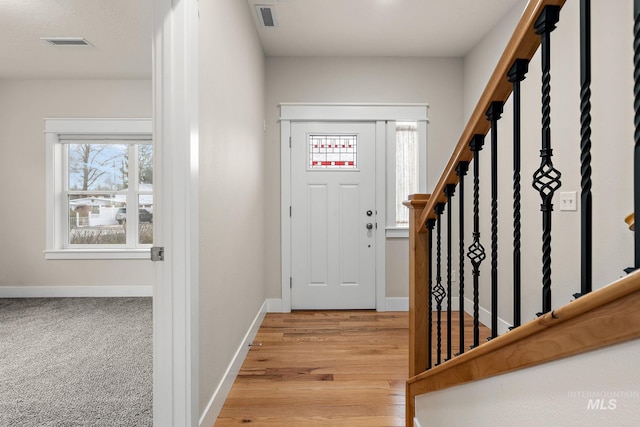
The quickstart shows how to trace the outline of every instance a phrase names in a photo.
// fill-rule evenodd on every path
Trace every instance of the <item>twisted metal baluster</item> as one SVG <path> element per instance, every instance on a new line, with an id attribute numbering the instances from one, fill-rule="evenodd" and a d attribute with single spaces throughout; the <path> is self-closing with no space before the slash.
<path id="1" fill-rule="evenodd" d="M 432 250 L 433 242 L 433 231 L 435 224 L 435 219 L 428 219 L 426 222 L 426 226 L 428 230 L 428 246 L 429 250 L 428 265 L 429 276 L 428 277 L 428 338 L 427 336 L 428 347 L 427 351 L 428 359 L 427 363 L 428 369 L 431 369 L 433 365 L 432 354 L 433 347 L 432 343 L 433 339 L 433 334 L 432 330 L 433 326 L 433 313 L 432 315 L 433 307 L 432 297 L 433 277 L 432 262 L 433 254 Z"/>
<path id="2" fill-rule="evenodd" d="M 451 199 L 455 192 L 455 184 L 448 184 L 445 188 L 444 193 L 447 198 L 447 203 L 448 207 L 447 212 L 447 292 L 447 360 L 452 358 L 452 278 L 452 216 Z"/>
<path id="3" fill-rule="evenodd" d="M 540 194 L 542 201 L 541 205 L 543 228 L 542 260 L 543 264 L 542 303 L 542 314 L 549 312 L 551 308 L 551 225 L 553 206 L 552 200 L 555 192 L 561 185 L 560 179 L 561 174 L 553 165 L 552 161 L 553 151 L 551 147 L 550 114 L 551 109 L 550 100 L 550 35 L 559 19 L 560 6 L 546 6 L 535 24 L 536 34 L 541 35 L 542 59 L 542 135 L 541 164 L 538 170 L 533 175 L 533 186 Z"/>
<path id="4" fill-rule="evenodd" d="M 491 121 L 491 224 L 491 329 L 492 333 L 488 340 L 498 336 L 498 231 L 498 149 L 497 145 L 498 137 L 498 131 L 497 124 L 503 111 L 503 102 L 499 101 L 494 101 L 490 105 L 486 113 L 487 120 Z"/>
<path id="5" fill-rule="evenodd" d="M 525 76 L 528 71 L 528 60 L 522 59 L 517 59 L 508 73 L 508 80 L 513 83 L 513 107 L 514 111 L 513 136 L 513 247 L 513 303 L 514 319 L 512 329 L 521 325 L 521 182 L 521 101 L 520 82 L 524 80 Z"/>
<path id="6" fill-rule="evenodd" d="M 634 101 L 634 124 L 635 126 L 634 139 L 635 144 L 634 149 L 634 215 L 636 219 L 640 218 L 640 127 L 640 0 L 634 0 Z M 634 227 L 634 269 L 640 268 L 640 227 Z"/>
<path id="7" fill-rule="evenodd" d="M 464 281 L 464 260 L 465 256 L 464 237 L 464 177 L 468 170 L 468 162 L 463 161 L 458 164 L 456 171 L 459 178 L 459 273 L 458 277 L 459 283 L 459 322 L 460 326 L 459 335 L 459 354 L 464 353 L 464 345 L 465 341 L 464 336 Z"/>
<path id="8" fill-rule="evenodd" d="M 486 257 L 484 248 L 480 242 L 479 219 L 479 154 L 484 144 L 484 135 L 476 134 L 472 139 L 469 145 L 474 157 L 474 192 L 473 196 L 474 214 L 474 220 L 473 243 L 469 246 L 467 256 L 471 261 L 473 269 L 473 324 L 474 342 L 473 347 L 479 346 L 479 285 L 480 265 Z"/>
<path id="9" fill-rule="evenodd" d="M 442 306 L 442 302 L 445 296 L 445 290 L 441 282 L 441 216 L 444 211 L 444 203 L 438 203 L 435 208 L 435 212 L 437 216 L 436 223 L 436 228 L 437 232 L 436 243 L 437 247 L 436 252 L 436 284 L 433 290 L 433 294 L 436 300 L 437 318 L 437 336 L 436 340 L 437 346 L 437 364 L 441 364 L 442 348 L 441 314 Z"/>
<path id="10" fill-rule="evenodd" d="M 591 189 L 592 185 L 591 176 L 592 172 L 591 163 L 591 41 L 591 0 L 580 0 L 580 31 L 581 75 L 580 106 L 581 140 L 581 152 L 580 156 L 581 162 L 581 292 L 573 295 L 577 298 L 592 291 L 592 196 Z"/>

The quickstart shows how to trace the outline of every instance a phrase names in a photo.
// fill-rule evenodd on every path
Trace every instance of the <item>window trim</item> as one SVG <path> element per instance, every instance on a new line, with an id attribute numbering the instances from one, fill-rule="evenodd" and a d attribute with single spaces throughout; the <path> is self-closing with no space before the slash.
<path id="1" fill-rule="evenodd" d="M 418 155 L 419 193 L 426 193 L 427 183 L 427 129 L 428 119 L 420 118 L 409 118 L 387 121 L 386 128 L 386 170 L 387 168 L 386 181 L 387 190 L 386 193 L 386 223 L 385 232 L 387 238 L 409 238 L 408 227 L 400 227 L 396 226 L 396 207 L 395 203 L 396 195 L 396 178 L 395 174 L 396 164 L 396 122 L 416 122 L 418 130 Z"/>
<path id="2" fill-rule="evenodd" d="M 62 223 L 62 212 L 63 176 L 59 172 L 64 160 L 63 146 L 59 141 L 61 136 L 78 135 L 90 135 L 95 137 L 111 135 L 138 137 L 152 137 L 152 120 L 148 118 L 132 118 L 128 119 L 112 118 L 105 119 L 97 118 L 45 118 L 46 162 L 46 198 L 45 202 L 46 222 L 46 246 L 44 252 L 45 259 L 149 259 L 150 248 L 81 248 L 75 247 L 66 249 L 63 245 L 63 237 L 64 227 Z"/>

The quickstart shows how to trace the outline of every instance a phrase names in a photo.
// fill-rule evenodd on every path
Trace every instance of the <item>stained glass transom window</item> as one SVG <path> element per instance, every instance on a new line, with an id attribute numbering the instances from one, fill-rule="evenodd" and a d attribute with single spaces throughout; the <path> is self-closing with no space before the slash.
<path id="1" fill-rule="evenodd" d="M 357 135 L 353 134 L 339 134 L 329 135 L 326 134 L 322 135 L 309 135 L 309 167 L 312 169 L 357 169 Z"/>

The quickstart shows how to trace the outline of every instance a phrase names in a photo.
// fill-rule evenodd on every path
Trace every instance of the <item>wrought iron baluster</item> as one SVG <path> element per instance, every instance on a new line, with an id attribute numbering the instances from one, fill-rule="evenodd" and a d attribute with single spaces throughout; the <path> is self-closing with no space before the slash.
<path id="1" fill-rule="evenodd" d="M 533 186 L 540 194 L 542 200 L 541 209 L 542 213 L 543 231 L 542 259 L 543 265 L 542 271 L 543 275 L 542 292 L 542 314 L 549 312 L 551 308 L 551 234 L 553 205 L 552 201 L 554 193 L 561 185 L 561 174 L 553 165 L 552 161 L 553 151 L 551 147 L 551 135 L 550 124 L 551 120 L 550 73 L 550 34 L 554 30 L 559 19 L 560 6 L 546 6 L 541 13 L 535 24 L 535 30 L 541 37 L 542 77 L 542 133 L 541 164 L 538 170 L 533 174 Z"/>
<path id="2" fill-rule="evenodd" d="M 442 330 L 441 326 L 442 302 L 445 296 L 445 290 L 441 282 L 441 216 L 444 211 L 444 203 L 438 203 L 435 208 L 435 212 L 437 216 L 436 223 L 436 284 L 433 290 L 433 294 L 436 301 L 437 319 L 436 343 L 437 347 L 437 364 L 441 364 L 442 348 Z"/>
<path id="3" fill-rule="evenodd" d="M 514 319 L 512 329 L 521 325 L 521 99 L 520 82 L 524 80 L 525 76 L 528 71 L 528 65 L 529 61 L 524 59 L 517 59 L 508 73 L 508 80 L 513 83 L 513 158 L 513 313 Z"/>
<path id="4" fill-rule="evenodd" d="M 590 292 L 592 288 L 592 196 L 591 189 L 592 185 L 591 176 L 592 172 L 591 163 L 591 33 L 591 0 L 580 0 L 580 43 L 581 65 L 580 115 L 581 131 L 581 215 L 581 292 L 573 295 L 577 298 Z"/>
<path id="5" fill-rule="evenodd" d="M 464 333 L 464 265 L 465 252 L 464 241 L 464 177 L 468 170 L 468 162 L 463 161 L 458 164 L 456 171 L 457 175 L 459 178 L 459 260 L 459 275 L 458 273 L 459 286 L 459 354 L 464 353 L 465 338 Z"/>
<path id="6" fill-rule="evenodd" d="M 447 198 L 447 268 L 447 345 L 447 359 L 451 359 L 452 355 L 452 210 L 451 199 L 455 192 L 455 184 L 447 184 L 444 191 Z"/>
<path id="7" fill-rule="evenodd" d="M 428 266 L 428 335 L 427 340 L 428 344 L 427 355 L 428 359 L 427 363 L 428 369 L 431 369 L 433 365 L 433 359 L 432 355 L 433 347 L 432 343 L 433 339 L 433 304 L 432 300 L 433 298 L 432 294 L 433 284 L 432 262 L 433 256 L 432 248 L 433 244 L 433 231 L 435 224 L 435 219 L 428 219 L 426 222 L 426 226 L 428 230 L 428 247 L 429 249 Z"/>
<path id="8" fill-rule="evenodd" d="M 484 248 L 480 242 L 479 219 L 479 154 L 484 144 L 484 135 L 476 134 L 472 139 L 469 145 L 474 157 L 474 191 L 473 195 L 474 215 L 473 225 L 474 229 L 473 234 L 473 243 L 469 246 L 467 256 L 471 261 L 473 269 L 473 326 L 474 342 L 473 347 L 479 346 L 479 285 L 480 265 L 486 257 Z"/>
<path id="9" fill-rule="evenodd" d="M 487 120 L 491 121 L 491 224 L 491 324 L 491 329 L 492 333 L 490 339 L 494 338 L 498 336 L 498 233 L 498 149 L 497 145 L 498 137 L 498 129 L 497 124 L 503 111 L 503 102 L 499 101 L 494 101 L 490 105 L 486 113 Z"/>
<path id="10" fill-rule="evenodd" d="M 634 139 L 634 216 L 636 222 L 640 217 L 640 0 L 634 0 L 634 40 L 633 44 L 634 50 L 634 124 L 635 126 Z M 634 226 L 634 269 L 640 268 L 640 227 Z"/>

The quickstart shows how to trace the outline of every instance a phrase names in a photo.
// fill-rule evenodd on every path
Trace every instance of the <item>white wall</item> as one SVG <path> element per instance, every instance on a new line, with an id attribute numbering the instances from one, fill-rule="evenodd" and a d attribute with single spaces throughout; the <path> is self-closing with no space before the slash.
<path id="1" fill-rule="evenodd" d="M 152 285 L 153 279 L 152 262 L 145 260 L 45 260 L 43 252 L 45 248 L 45 157 L 44 118 L 61 117 L 151 117 L 151 82 L 147 80 L 0 80 L 0 121 L 2 154 L 0 158 L 0 180 L 4 185 L 3 209 L 0 209 L 0 223 L 2 227 L 2 244 L 0 248 L 0 286 L 105 286 L 109 285 L 128 286 Z"/>
<path id="2" fill-rule="evenodd" d="M 569 358 L 494 377 L 478 382 L 439 391 L 416 397 L 417 408 L 416 417 L 423 427 L 455 426 L 528 427 L 547 425 L 552 426 L 603 426 L 632 427 L 638 424 L 637 416 L 640 411 L 640 371 L 636 366 L 640 353 L 640 342 L 636 340 Z M 601 399 L 605 402 L 597 402 L 606 409 L 594 409 L 595 401 Z"/>
<path id="3" fill-rule="evenodd" d="M 264 188 L 263 184 L 264 170 L 264 57 L 252 20 L 251 11 L 246 2 L 234 0 L 200 2 L 200 69 L 200 171 L 200 246 L 199 331 L 200 413 L 204 411 L 214 392 L 264 300 Z"/>
<path id="4" fill-rule="evenodd" d="M 484 90 L 485 86 L 506 46 L 511 35 L 528 3 L 528 0 L 520 0 L 504 18 L 487 34 L 483 38 L 464 58 L 464 119 L 466 123 L 473 111 L 479 98 Z"/>
<path id="5" fill-rule="evenodd" d="M 386 242 L 386 266 L 385 270 L 386 294 L 386 298 L 408 298 L 409 269 L 408 267 L 409 247 L 408 238 L 388 238 Z"/>
<path id="6" fill-rule="evenodd" d="M 279 103 L 284 102 L 399 103 L 429 103 L 428 150 L 428 164 L 443 165 L 449 155 L 451 141 L 457 139 L 462 129 L 462 60 L 458 58 L 315 58 L 269 57 L 266 64 L 267 93 L 266 98 L 267 127 L 265 184 L 267 200 L 280 201 L 280 146 Z M 281 298 L 280 217 L 280 204 L 275 202 L 265 205 L 266 267 L 266 291 L 269 298 Z M 403 276 L 391 278 L 387 273 L 386 297 L 408 297 L 408 243 L 405 238 L 387 242 L 387 272 L 404 271 Z M 428 172 L 428 186 L 435 182 L 441 171 L 430 168 Z"/>

